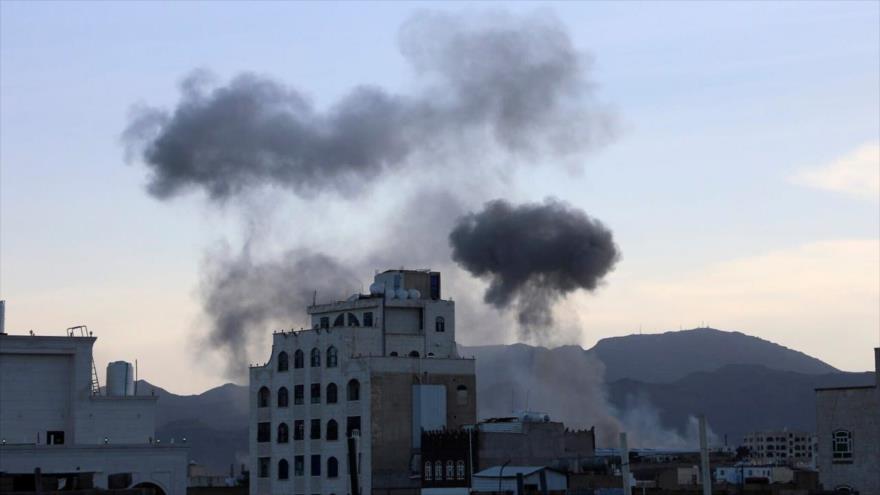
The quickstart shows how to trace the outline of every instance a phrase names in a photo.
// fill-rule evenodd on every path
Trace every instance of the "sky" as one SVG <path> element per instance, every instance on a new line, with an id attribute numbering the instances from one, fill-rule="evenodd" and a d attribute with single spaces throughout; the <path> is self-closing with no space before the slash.
<path id="1" fill-rule="evenodd" d="M 406 94 L 417 80 L 397 46 L 401 27 L 418 12 L 447 11 L 463 16 L 548 16 L 559 19 L 578 49 L 590 57 L 589 75 L 595 98 L 612 111 L 618 122 L 613 139 L 573 163 L 513 167 L 504 174 L 478 177 L 469 208 L 499 196 L 520 203 L 555 197 L 602 221 L 613 233 L 622 258 L 597 290 L 572 292 L 553 311 L 569 339 L 587 348 L 605 337 L 707 326 L 750 334 L 805 352 L 847 372 L 873 369 L 872 347 L 880 345 L 880 5 L 876 2 L 716 2 L 454 3 L 307 3 L 1 2 L 0 7 L 0 298 L 7 300 L 7 332 L 61 335 L 68 326 L 86 324 L 99 339 L 94 352 L 99 370 L 110 360 L 138 360 L 140 376 L 175 393 L 195 393 L 228 381 L 218 370 L 224 358 L 201 345 L 208 326 L 201 300 L 207 253 L 240 247 L 250 228 L 235 202 L 215 203 L 197 191 L 161 201 L 145 192 L 150 175 L 137 156 L 127 158 L 122 136 L 135 108 L 149 105 L 172 109 L 180 97 L 179 83 L 196 69 L 209 71 L 222 83 L 245 71 L 266 76 L 305 92 L 317 108 L 328 108 L 354 86 L 369 84 Z M 406 181 L 392 178 L 352 200 L 336 192 L 308 200 L 272 190 L 243 199 L 265 212 L 269 251 L 304 245 L 345 258 L 366 238 L 374 246 L 407 236 L 380 228 L 390 212 L 401 209 L 399 189 Z M 479 296 L 488 284 L 461 271 L 450 274 L 459 314 L 458 341 L 470 345 L 517 341 L 512 316 L 485 305 Z M 256 362 L 267 359 L 270 327 L 247 356 Z M 444 187 L 444 170 L 429 172 L 425 180 Z M 501 329 L 487 333 L 482 317 Z M 373 272 L 361 275 L 367 286 Z"/>

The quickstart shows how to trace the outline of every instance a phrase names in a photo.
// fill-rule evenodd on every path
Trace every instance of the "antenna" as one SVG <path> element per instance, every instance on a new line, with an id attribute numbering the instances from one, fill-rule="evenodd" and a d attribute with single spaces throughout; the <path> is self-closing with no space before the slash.
<path id="1" fill-rule="evenodd" d="M 313 295 L 313 301 L 312 305 L 315 306 L 316 304 L 317 290 L 314 290 Z"/>

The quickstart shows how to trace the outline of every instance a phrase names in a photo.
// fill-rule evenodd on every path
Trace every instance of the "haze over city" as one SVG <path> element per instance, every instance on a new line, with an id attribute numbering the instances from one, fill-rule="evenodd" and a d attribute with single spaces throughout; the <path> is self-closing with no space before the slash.
<path id="1" fill-rule="evenodd" d="M 7 300 L 6 331 L 62 335 L 66 327 L 85 323 L 100 338 L 95 357 L 99 370 L 111 359 L 138 360 L 140 374 L 174 393 L 196 393 L 231 380 L 247 383 L 229 364 L 266 362 L 272 330 L 309 327 L 301 306 L 244 321 L 245 337 L 223 331 L 256 308 L 236 306 L 255 294 L 269 302 L 327 302 L 366 290 L 376 268 L 432 268 L 444 271 L 444 293 L 457 301 L 457 341 L 464 345 L 512 343 L 591 346 L 604 337 L 702 327 L 741 331 L 809 354 L 847 372 L 873 369 L 870 349 L 880 343 L 880 12 L 877 2 L 805 3 L 700 3 L 466 4 L 258 4 L 38 3 L 0 5 L 0 299 Z M 172 151 L 151 155 L 144 147 L 161 141 L 138 134 L 160 114 L 159 137 L 192 122 L 170 118 L 178 108 L 208 108 L 239 90 L 308 114 L 303 134 L 334 129 L 325 145 L 342 157 L 288 174 L 249 172 L 205 179 L 200 170 L 175 169 Z M 559 71 L 534 83 L 554 90 L 555 99 L 536 102 L 489 66 L 474 79 L 499 83 L 528 113 L 513 116 L 466 104 L 473 88 L 444 51 L 450 24 L 464 41 L 487 26 L 531 33 L 522 46 L 550 39 L 553 49 L 534 56 Z M 568 279 L 516 284 L 517 277 L 468 254 L 492 219 L 515 226 L 536 218 L 555 218 L 580 241 L 596 247 L 598 262 Z M 333 113 L 346 108 L 364 86 L 386 97 L 381 116 L 400 116 L 408 135 L 374 124 L 355 129 Z M 350 165 L 374 151 L 370 146 L 344 148 L 341 143 L 358 143 L 362 132 L 393 146 L 375 153 L 375 164 L 327 174 L 329 165 Z M 213 141 L 195 132 L 209 152 L 235 146 L 226 134 Z M 574 140 L 565 132 L 574 121 L 590 136 Z M 553 269 L 558 259 L 548 255 L 542 268 Z M 247 280 L 244 286 L 217 282 Z"/>

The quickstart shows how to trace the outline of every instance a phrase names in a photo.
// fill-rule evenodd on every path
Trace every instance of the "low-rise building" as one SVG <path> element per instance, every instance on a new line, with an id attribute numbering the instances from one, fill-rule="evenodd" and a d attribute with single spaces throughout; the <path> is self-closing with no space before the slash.
<path id="1" fill-rule="evenodd" d="M 535 494 L 540 493 L 563 494 L 568 489 L 567 477 L 565 473 L 543 466 L 527 466 L 501 465 L 491 467 L 475 473 L 473 477 L 472 492 L 479 493 L 511 493 L 515 495 Z"/>
<path id="2" fill-rule="evenodd" d="M 820 482 L 825 489 L 864 494 L 880 494 L 880 348 L 875 348 L 875 380 L 873 384 L 857 387 L 816 388 L 818 452 L 818 465 Z"/>
<path id="3" fill-rule="evenodd" d="M 810 466 L 814 464 L 814 453 L 816 446 L 816 435 L 811 433 L 802 431 L 792 431 L 783 429 L 779 430 L 758 431 L 747 434 L 743 439 L 743 446 L 748 449 L 748 456 L 753 464 L 770 465 Z"/>
<path id="4" fill-rule="evenodd" d="M 574 430 L 567 429 L 563 423 L 551 421 L 550 417 L 544 413 L 522 412 L 516 416 L 487 419 L 477 425 L 479 440 L 479 470 L 509 462 L 514 465 L 527 466 L 549 466 L 564 471 L 579 472 L 583 461 L 591 460 L 595 454 L 595 429 Z"/>
<path id="5" fill-rule="evenodd" d="M 156 495 L 185 495 L 187 483 L 187 448 L 181 445 L 161 444 L 155 438 L 155 410 L 158 397 L 134 395 L 130 364 L 121 362 L 113 363 L 108 367 L 109 382 L 104 393 L 101 389 L 92 355 L 95 338 L 81 326 L 62 336 L 12 335 L 0 332 L 0 473 L 17 490 L 17 486 L 32 486 L 49 491 L 70 487 L 70 482 L 86 488 L 118 489 L 143 487 L 152 489 Z"/>

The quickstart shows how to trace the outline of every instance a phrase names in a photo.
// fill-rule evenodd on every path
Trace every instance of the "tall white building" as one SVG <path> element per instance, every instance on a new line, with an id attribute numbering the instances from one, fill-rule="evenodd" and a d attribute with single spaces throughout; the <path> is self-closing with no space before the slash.
<path id="1" fill-rule="evenodd" d="M 154 489 L 155 495 L 186 495 L 187 447 L 159 444 L 155 440 L 155 396 L 134 396 L 129 363 L 114 362 L 107 368 L 110 379 L 107 395 L 100 391 L 91 351 L 97 338 L 87 334 L 78 337 L 70 330 L 66 336 L 8 335 L 0 330 L 0 479 L 0 491 L 19 491 L 18 485 L 32 485 L 36 478 L 42 479 L 42 490 L 70 489 L 74 479 L 83 488 L 116 488 L 145 487 Z"/>
<path id="2" fill-rule="evenodd" d="M 274 333 L 270 362 L 250 369 L 251 408 L 250 416 L 251 494 L 340 495 L 355 493 L 417 493 L 421 476 L 420 431 L 453 428 L 475 423 L 476 409 L 474 360 L 460 358 L 456 352 L 454 302 L 441 298 L 441 273 L 424 270 L 390 270 L 376 275 L 369 294 L 356 294 L 344 301 L 308 307 L 312 329 Z"/>

